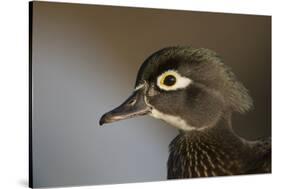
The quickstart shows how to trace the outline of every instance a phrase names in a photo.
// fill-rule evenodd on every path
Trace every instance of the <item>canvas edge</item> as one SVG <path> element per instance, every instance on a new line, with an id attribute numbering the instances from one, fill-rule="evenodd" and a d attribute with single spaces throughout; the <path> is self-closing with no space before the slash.
<path id="1" fill-rule="evenodd" d="M 28 149 L 29 159 L 28 157 L 29 164 L 28 171 L 29 169 L 28 178 L 28 186 L 32 189 L 34 185 L 33 180 L 33 148 L 32 141 L 33 143 L 32 132 L 32 105 L 33 105 L 32 101 L 33 97 L 32 92 L 33 85 L 32 84 L 32 45 L 33 39 L 32 41 L 33 35 L 33 2 L 29 1 L 31 2 L 28 2 L 29 11 L 28 9 L 29 19 L 28 17 L 29 23 L 29 36 L 28 40 L 29 44 L 29 67 L 28 65 L 29 73 L 29 92 L 28 96 L 29 100 L 29 151 Z"/>

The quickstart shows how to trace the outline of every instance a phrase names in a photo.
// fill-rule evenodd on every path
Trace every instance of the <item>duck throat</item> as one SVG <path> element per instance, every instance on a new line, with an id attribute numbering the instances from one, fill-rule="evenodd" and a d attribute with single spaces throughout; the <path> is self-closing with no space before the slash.
<path id="1" fill-rule="evenodd" d="M 242 163 L 240 155 L 245 151 L 243 141 L 232 131 L 231 127 L 224 124 L 219 124 L 215 126 L 201 131 L 196 130 L 187 132 L 181 132 L 169 145 L 170 153 L 167 165 L 168 167 L 168 179 L 184 178 L 205 177 L 215 176 L 232 175 L 241 174 L 242 167 Z"/>

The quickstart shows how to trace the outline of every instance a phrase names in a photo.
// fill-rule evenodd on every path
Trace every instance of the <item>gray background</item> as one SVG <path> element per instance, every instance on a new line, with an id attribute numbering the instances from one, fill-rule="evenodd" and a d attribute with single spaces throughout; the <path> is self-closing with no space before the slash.
<path id="1" fill-rule="evenodd" d="M 227 14 L 221 14 L 134 8 L 36 2 L 34 4 L 33 25 L 32 73 L 33 77 L 32 108 L 33 159 L 34 187 L 76 185 L 106 184 L 166 180 L 166 163 L 168 156 L 168 144 L 177 134 L 177 130 L 158 120 L 153 119 L 147 116 L 119 122 L 103 127 L 98 127 L 98 120 L 102 114 L 120 104 L 132 92 L 137 71 L 143 60 L 156 50 L 170 45 L 189 45 L 213 49 L 221 55 L 226 63 L 232 67 L 237 76 L 249 90 L 255 104 L 255 108 L 245 115 L 234 115 L 234 129 L 242 136 L 248 139 L 271 135 L 271 17 Z"/>

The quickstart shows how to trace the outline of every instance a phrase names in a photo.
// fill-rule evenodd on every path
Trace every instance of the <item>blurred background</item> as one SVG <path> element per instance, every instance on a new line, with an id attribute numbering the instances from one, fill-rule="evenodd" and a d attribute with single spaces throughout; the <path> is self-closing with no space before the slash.
<path id="1" fill-rule="evenodd" d="M 244 115 L 234 115 L 233 124 L 235 131 L 240 135 L 248 139 L 254 139 L 271 135 L 271 17 L 265 16 L 208 13 L 198 12 L 89 5 L 39 2 L 33 2 L 32 45 L 32 93 L 33 97 L 32 104 L 32 139 L 33 177 L 34 187 L 109 184 L 166 180 L 166 163 L 168 156 L 168 146 L 171 140 L 177 135 L 178 131 L 161 121 L 146 116 L 114 123 L 101 128 L 98 124 L 100 116 L 123 102 L 131 93 L 133 89 L 138 69 L 144 60 L 153 52 L 167 46 L 182 45 L 189 45 L 211 49 L 219 53 L 226 64 L 232 67 L 233 71 L 242 82 L 249 90 L 254 102 L 254 109 Z"/>

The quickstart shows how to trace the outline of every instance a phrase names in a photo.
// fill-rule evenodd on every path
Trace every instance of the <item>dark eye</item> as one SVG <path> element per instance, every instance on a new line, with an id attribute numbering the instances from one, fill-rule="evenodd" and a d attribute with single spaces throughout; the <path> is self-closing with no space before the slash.
<path id="1" fill-rule="evenodd" d="M 172 75 L 168 75 L 164 78 L 163 83 L 164 85 L 169 86 L 173 86 L 176 82 L 176 77 Z"/>

